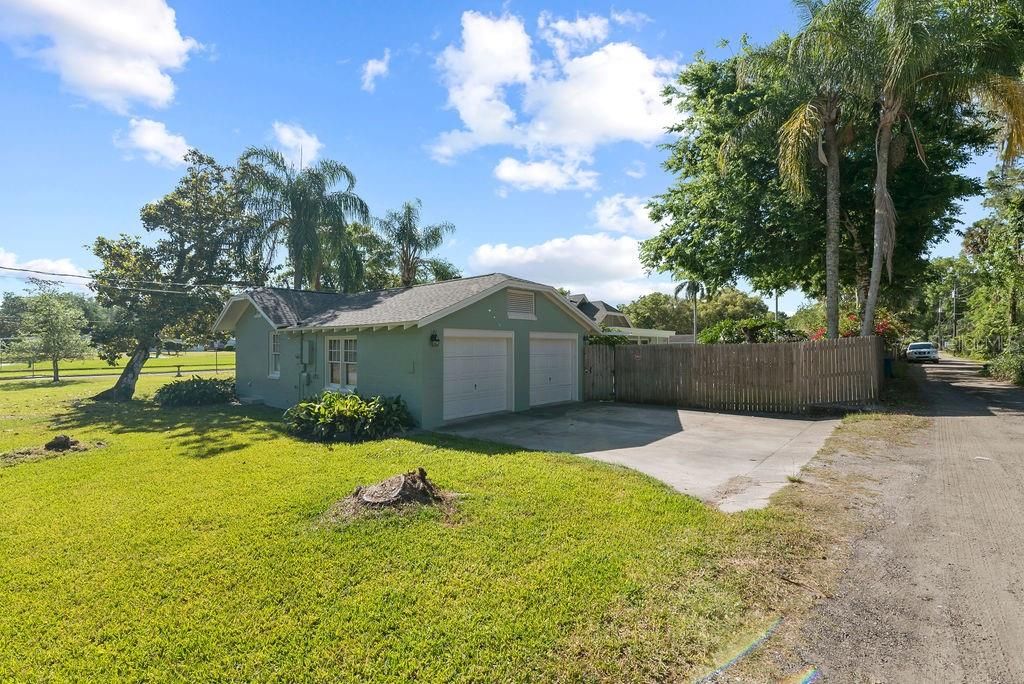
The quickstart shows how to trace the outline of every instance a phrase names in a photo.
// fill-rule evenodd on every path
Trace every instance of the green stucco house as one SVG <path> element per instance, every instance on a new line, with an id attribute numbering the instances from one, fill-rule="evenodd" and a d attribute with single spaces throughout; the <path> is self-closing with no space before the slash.
<path id="1" fill-rule="evenodd" d="M 265 288 L 248 291 L 229 300 L 215 323 L 215 331 L 232 331 L 236 339 L 236 385 L 240 399 L 283 408 L 324 390 L 355 391 L 364 396 L 403 396 L 419 426 L 429 428 L 473 416 L 526 409 L 541 405 L 577 401 L 582 397 L 582 359 L 585 334 L 601 334 L 597 325 L 552 287 L 499 273 L 409 287 L 349 294 Z"/>

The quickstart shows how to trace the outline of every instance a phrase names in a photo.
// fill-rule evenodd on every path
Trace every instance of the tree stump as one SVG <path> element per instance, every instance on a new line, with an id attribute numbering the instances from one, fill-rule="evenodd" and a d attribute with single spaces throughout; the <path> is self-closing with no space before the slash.
<path id="1" fill-rule="evenodd" d="M 57 435 L 43 446 L 46 451 L 67 451 L 75 447 L 80 443 L 77 440 L 73 439 L 66 435 Z"/>
<path id="2" fill-rule="evenodd" d="M 415 503 L 428 505 L 438 503 L 443 499 L 441 493 L 428 478 L 425 469 L 419 467 L 417 470 L 394 476 L 374 485 L 357 487 L 349 498 L 352 502 L 361 507 L 380 509 Z"/>
<path id="3" fill-rule="evenodd" d="M 356 487 L 352 494 L 337 502 L 321 515 L 321 523 L 332 524 L 347 522 L 365 515 L 390 510 L 396 511 L 419 505 L 439 506 L 446 515 L 451 515 L 454 510 L 451 501 L 452 495 L 439 489 L 428 479 L 426 471 L 421 467 L 416 470 L 394 476 L 376 484 Z"/>

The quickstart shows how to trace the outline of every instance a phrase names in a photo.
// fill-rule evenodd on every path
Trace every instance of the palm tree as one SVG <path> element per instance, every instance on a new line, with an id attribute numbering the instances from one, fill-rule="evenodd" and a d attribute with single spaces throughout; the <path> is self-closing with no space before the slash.
<path id="1" fill-rule="evenodd" d="M 238 161 L 237 181 L 249 209 L 262 218 L 262 230 L 268 235 L 284 241 L 292 269 L 293 287 L 300 290 L 305 284 L 318 290 L 326 257 L 349 252 L 349 224 L 353 221 L 369 222 L 369 211 L 364 201 L 352 191 L 356 182 L 354 174 L 343 163 L 324 159 L 311 166 L 299 168 L 288 162 L 281 153 L 270 148 L 248 148 Z"/>
<path id="2" fill-rule="evenodd" d="M 461 277 L 458 270 L 447 260 L 426 256 L 440 247 L 446 234 L 454 232 L 455 228 L 451 223 L 446 222 L 420 227 L 422 202 L 418 199 L 405 202 L 399 210 L 388 211 L 384 218 L 378 221 L 378 231 L 382 237 L 390 246 L 398 272 L 399 281 L 402 287 L 408 287 L 427 280 L 443 280 Z"/>
<path id="3" fill-rule="evenodd" d="M 762 51 L 757 58 L 761 65 L 771 67 L 773 60 L 780 69 L 790 91 L 802 94 L 801 101 L 779 129 L 779 170 L 784 186 L 800 198 L 808 197 L 807 180 L 808 157 L 814 149 L 819 162 L 826 168 L 826 242 L 825 249 L 826 313 L 826 334 L 830 339 L 839 337 L 839 264 L 841 203 L 840 190 L 840 169 L 842 138 L 850 136 L 863 74 L 863 37 L 867 16 L 867 0 L 797 0 L 796 4 L 804 16 L 803 28 L 791 41 L 787 59 L 781 64 Z"/>
<path id="4" fill-rule="evenodd" d="M 686 298 L 691 300 L 692 304 L 693 331 L 694 343 L 697 339 L 698 327 L 698 315 L 697 300 L 708 294 L 708 290 L 702 282 L 694 278 L 688 278 L 677 285 L 674 290 L 674 298 L 678 299 L 680 294 L 685 292 Z"/>
<path id="5" fill-rule="evenodd" d="M 1024 148 L 1024 83 L 1021 79 L 1021 66 L 1024 61 L 1024 37 L 1011 3 L 938 3 L 925 0 L 878 0 L 872 19 L 871 51 L 879 60 L 874 78 L 877 84 L 876 174 L 874 184 L 874 222 L 871 273 L 860 333 L 863 337 L 873 333 L 875 311 L 878 301 L 883 267 L 892 275 L 892 257 L 895 241 L 896 219 L 893 201 L 888 188 L 891 146 L 895 127 L 904 125 L 915 146 L 919 158 L 925 163 L 924 152 L 911 121 L 915 101 L 931 97 L 968 105 L 976 103 L 1003 122 L 1003 159 L 1009 161 L 1020 155 Z"/>

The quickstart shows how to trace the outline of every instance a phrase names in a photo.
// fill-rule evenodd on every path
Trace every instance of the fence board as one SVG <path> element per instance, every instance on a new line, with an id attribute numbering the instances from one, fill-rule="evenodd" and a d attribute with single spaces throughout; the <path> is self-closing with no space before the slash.
<path id="1" fill-rule="evenodd" d="M 586 346 L 584 353 L 584 398 L 588 400 L 610 400 L 753 412 L 803 412 L 816 406 L 869 404 L 879 399 L 883 348 L 880 338 L 871 337 L 789 343 L 759 344 Z"/>

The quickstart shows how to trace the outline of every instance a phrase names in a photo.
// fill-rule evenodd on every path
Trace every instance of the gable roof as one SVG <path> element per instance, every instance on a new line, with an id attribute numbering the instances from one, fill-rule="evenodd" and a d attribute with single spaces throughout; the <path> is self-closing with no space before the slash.
<path id="1" fill-rule="evenodd" d="M 599 324 L 603 323 L 606 319 L 610 318 L 614 326 L 624 322 L 624 327 L 633 327 L 627 315 L 617 308 L 601 300 L 588 300 L 585 295 L 579 295 L 571 295 L 569 299 L 583 313 L 589 318 Z"/>
<path id="2" fill-rule="evenodd" d="M 509 287 L 542 293 L 573 314 L 583 326 L 598 329 L 595 324 L 584 316 L 554 289 L 549 286 L 498 273 L 414 286 L 348 294 L 265 287 L 248 291 L 229 300 L 214 326 L 215 331 L 233 329 L 246 303 L 251 303 L 272 327 L 279 329 L 306 330 L 319 329 L 352 329 L 382 327 L 406 327 L 423 326 L 504 288 Z"/>

